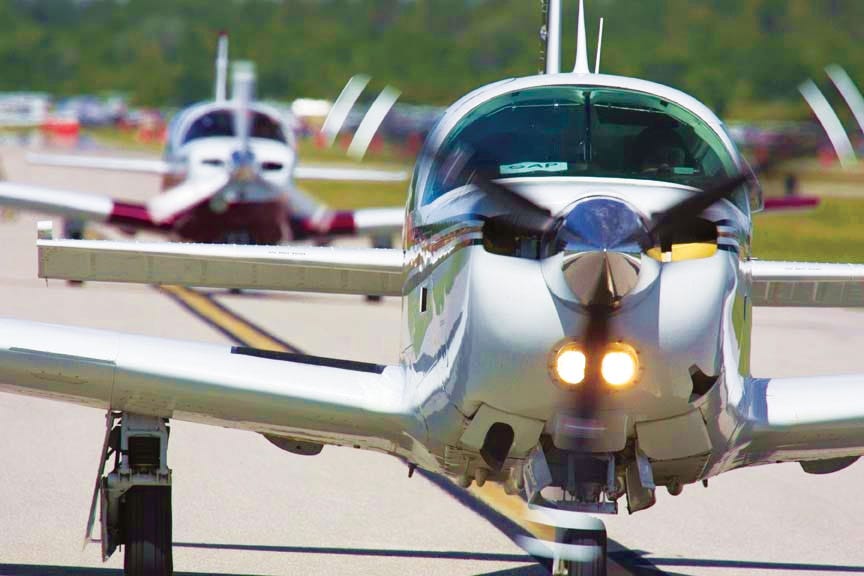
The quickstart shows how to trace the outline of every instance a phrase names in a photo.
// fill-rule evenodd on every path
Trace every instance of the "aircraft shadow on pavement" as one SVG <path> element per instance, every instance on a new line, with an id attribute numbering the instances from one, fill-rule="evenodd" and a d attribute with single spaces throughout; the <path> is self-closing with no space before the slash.
<path id="1" fill-rule="evenodd" d="M 210 549 L 240 551 L 271 552 L 298 554 L 345 555 L 402 558 L 419 558 L 492 562 L 509 562 L 534 563 L 534 559 L 527 555 L 521 554 L 492 553 L 463 551 L 394 549 L 355 548 L 331 547 L 293 546 L 204 543 L 194 543 L 174 542 L 174 548 Z"/>
<path id="2" fill-rule="evenodd" d="M 485 572 L 477 576 L 549 576 L 549 571 L 545 568 L 538 565 L 529 565 L 531 566 L 526 566 L 508 569 L 492 572 Z"/>
<path id="3" fill-rule="evenodd" d="M 58 566 L 30 564 L 0 564 L 0 575 L 5 576 L 123 576 L 123 570 L 119 569 L 84 567 Z M 175 576 L 237 576 L 237 574 L 219 574 L 211 572 L 174 572 Z M 255 576 L 249 574 L 245 576 Z"/>
<path id="4" fill-rule="evenodd" d="M 118 569 L 83 567 L 57 566 L 30 564 L 0 564 L 0 575 L 5 576 L 123 576 L 123 569 Z M 485 573 L 481 576 L 543 576 L 549 573 L 538 566 L 533 566 L 527 566 L 488 573 Z M 239 576 L 236 574 L 219 574 L 211 572 L 175 572 L 175 576 Z M 252 573 L 245 576 L 254 576 Z"/>
<path id="5" fill-rule="evenodd" d="M 779 573 L 802 572 L 814 572 L 848 574 L 864 574 L 864 566 L 803 563 L 736 560 L 681 558 L 673 558 L 651 557 L 650 560 L 641 558 L 641 551 L 628 550 L 620 552 L 610 552 L 610 558 L 632 570 L 644 569 L 653 570 L 668 568 L 720 568 L 740 570 L 775 570 Z M 663 571 L 664 575 L 671 573 Z"/>

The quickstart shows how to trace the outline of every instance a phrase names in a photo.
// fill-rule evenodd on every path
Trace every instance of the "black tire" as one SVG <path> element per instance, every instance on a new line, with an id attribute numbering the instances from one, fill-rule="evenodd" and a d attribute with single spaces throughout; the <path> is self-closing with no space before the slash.
<path id="1" fill-rule="evenodd" d="M 564 543 L 569 544 L 588 546 L 593 546 L 597 548 L 598 553 L 595 557 L 593 562 L 584 563 L 576 562 L 568 562 L 568 576 L 607 576 L 607 535 L 605 530 L 601 531 L 593 530 L 589 531 L 581 530 L 568 530 L 565 534 Z"/>
<path id="2" fill-rule="evenodd" d="M 123 507 L 124 545 L 124 576 L 170 576 L 173 572 L 171 492 L 170 486 L 137 486 L 132 488 L 125 494 Z"/>

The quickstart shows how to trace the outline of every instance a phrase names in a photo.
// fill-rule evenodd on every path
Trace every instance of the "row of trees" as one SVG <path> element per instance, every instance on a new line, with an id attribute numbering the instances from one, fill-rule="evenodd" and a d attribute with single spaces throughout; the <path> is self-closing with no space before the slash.
<path id="1" fill-rule="evenodd" d="M 371 74 L 376 81 L 400 86 L 407 101 L 446 104 L 472 88 L 502 77 L 534 73 L 538 68 L 541 0 L 151 0 L 0 0 L 0 90 L 43 90 L 66 95 L 116 89 L 129 92 L 140 105 L 177 105 L 208 96 L 212 86 L 212 61 L 217 31 L 230 31 L 233 56 L 257 62 L 262 94 L 277 98 L 302 96 L 333 97 L 351 74 L 361 71 Z M 596 33 L 596 18 L 607 17 L 602 67 L 606 72 L 645 77 L 684 89 L 725 113 L 747 115 L 777 103 L 798 103 L 796 84 L 810 76 L 821 77 L 824 65 L 837 62 L 864 81 L 864 57 L 860 48 L 864 29 L 864 3 L 859 0 L 587 0 L 592 40 Z M 568 33 L 564 54 L 572 54 L 575 34 L 575 0 L 565 0 Z"/>

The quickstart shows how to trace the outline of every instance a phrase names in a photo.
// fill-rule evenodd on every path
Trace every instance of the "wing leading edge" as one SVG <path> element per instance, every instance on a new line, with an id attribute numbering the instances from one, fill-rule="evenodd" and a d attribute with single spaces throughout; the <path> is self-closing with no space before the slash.
<path id="1" fill-rule="evenodd" d="M 278 354 L 241 348 L 179 341 L 14 320 L 1 319 L 0 330 L 0 391 L 43 397 L 89 406 L 218 425 L 324 444 L 349 445 L 405 455 L 415 449 L 414 438 L 421 439 L 424 427 L 416 408 L 408 404 L 403 368 L 289 354 Z"/>
<path id="2" fill-rule="evenodd" d="M 748 382 L 748 392 L 743 404 L 745 425 L 739 430 L 736 444 L 740 447 L 736 454 L 734 467 L 781 462 L 816 462 L 851 463 L 864 453 L 864 374 L 852 375 L 761 379 L 753 379 Z M 814 467 L 807 471 L 819 469 Z"/>

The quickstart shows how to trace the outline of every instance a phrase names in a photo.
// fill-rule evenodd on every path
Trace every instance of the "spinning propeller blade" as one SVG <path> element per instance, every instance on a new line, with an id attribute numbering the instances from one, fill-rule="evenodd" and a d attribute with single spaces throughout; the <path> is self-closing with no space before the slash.
<path id="1" fill-rule="evenodd" d="M 210 199 L 223 190 L 230 183 L 230 177 L 224 173 L 203 180 L 199 179 L 188 179 L 148 201 L 147 206 L 150 217 L 157 224 L 162 224 L 170 221 L 179 215 L 196 206 Z"/>

